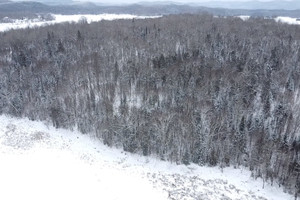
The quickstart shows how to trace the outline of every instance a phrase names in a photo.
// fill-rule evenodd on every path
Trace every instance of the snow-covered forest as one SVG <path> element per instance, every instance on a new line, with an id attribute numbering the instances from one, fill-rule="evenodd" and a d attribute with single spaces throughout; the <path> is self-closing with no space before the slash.
<path id="1" fill-rule="evenodd" d="M 65 23 L 30 29 L 16 30 L 0 33 L 0 112 L 19 117 L 27 117 L 33 120 L 42 120 L 51 122 L 56 127 L 76 129 L 85 134 L 94 134 L 108 146 L 122 147 L 126 151 L 146 156 L 150 155 L 179 164 L 193 164 L 224 167 L 229 166 L 244 166 L 250 169 L 254 178 L 259 177 L 266 181 L 283 187 L 297 198 L 300 192 L 300 154 L 300 106 L 300 26 L 278 23 L 271 19 L 251 18 L 245 21 L 236 17 L 219 18 L 209 15 L 171 15 L 154 19 L 137 19 L 96 22 L 89 24 L 84 21 L 78 24 Z"/>

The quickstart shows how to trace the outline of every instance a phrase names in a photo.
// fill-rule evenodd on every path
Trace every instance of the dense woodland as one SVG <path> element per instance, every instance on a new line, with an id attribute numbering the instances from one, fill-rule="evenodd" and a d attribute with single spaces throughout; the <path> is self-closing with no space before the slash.
<path id="1" fill-rule="evenodd" d="M 246 166 L 252 171 L 253 177 L 260 177 L 273 184 L 278 184 L 297 196 L 300 192 L 300 26 L 277 23 L 273 20 L 251 18 L 247 21 L 232 17 L 220 18 L 209 15 L 171 15 L 156 19 L 104 21 L 88 25 L 84 20 L 78 24 L 62 24 L 33 29 L 17 30 L 0 33 L 0 112 L 20 117 L 28 117 L 33 120 L 44 120 L 52 122 L 54 126 L 72 129 L 77 128 L 83 133 L 93 134 L 109 146 L 118 146 L 129 152 L 155 156 L 177 163 L 216 166 Z"/>

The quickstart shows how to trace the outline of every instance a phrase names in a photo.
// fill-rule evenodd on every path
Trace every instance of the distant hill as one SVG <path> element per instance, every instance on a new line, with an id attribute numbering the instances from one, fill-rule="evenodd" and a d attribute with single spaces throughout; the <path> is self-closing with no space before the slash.
<path id="1" fill-rule="evenodd" d="M 71 0 L 37 0 L 37 2 L 43 3 L 49 5 L 72 5 L 74 2 Z"/>
<path id="2" fill-rule="evenodd" d="M 0 0 L 0 4 L 4 3 L 8 3 L 12 1 L 6 0 Z"/>
<path id="3" fill-rule="evenodd" d="M 37 2 L 10 2 L 12 3 L 8 3 L 1 5 L 0 10 L 0 12 L 34 12 L 32 13 L 39 12 L 44 12 L 48 11 L 51 7 L 48 6 L 44 4 Z"/>
<path id="4" fill-rule="evenodd" d="M 60 5 L 53 5 L 45 4 L 38 2 L 11 2 L 9 3 L 2 3 L 0 7 L 0 17 L 14 14 L 18 15 L 25 14 L 46 13 L 67 14 L 90 14 L 113 13 L 121 14 L 150 15 L 164 15 L 186 13 L 204 13 L 202 12 L 210 13 L 214 15 L 225 16 L 247 15 L 254 16 L 279 16 L 300 17 L 300 10 L 270 10 L 262 9 L 258 10 L 256 9 L 252 10 L 246 9 L 236 9 L 214 8 L 206 7 L 199 5 L 189 5 L 175 4 L 171 2 L 168 4 L 164 3 L 160 4 L 160 3 L 135 4 L 114 6 L 96 5 L 92 3 L 88 3 L 74 2 L 72 4 Z M 1 2 L 6 0 L 0 0 Z"/>
<path id="5" fill-rule="evenodd" d="M 300 9 L 300 2 L 299 0 L 285 1 L 274 0 L 274 1 L 265 2 L 257 1 L 248 1 L 244 2 L 236 1 L 209 1 L 195 4 L 193 5 L 198 5 L 215 8 L 217 7 L 221 8 L 236 9 L 243 9 L 254 10 L 259 9 L 274 10 L 278 10 L 282 9 L 287 10 L 291 10 Z"/>

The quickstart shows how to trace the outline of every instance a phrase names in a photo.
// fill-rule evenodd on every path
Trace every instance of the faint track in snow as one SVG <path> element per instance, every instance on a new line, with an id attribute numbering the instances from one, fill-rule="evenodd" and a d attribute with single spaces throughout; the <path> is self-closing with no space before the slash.
<path id="1" fill-rule="evenodd" d="M 165 175 L 167 174 L 157 173 L 153 174 L 148 172 L 147 176 L 149 180 L 151 180 L 156 187 L 161 188 L 168 193 L 168 198 L 171 200 L 211 200 L 215 199 L 230 200 L 236 199 L 237 200 L 245 200 L 249 199 L 256 200 L 267 200 L 266 198 L 256 195 L 250 191 L 244 191 L 239 189 L 235 186 L 222 179 L 213 179 L 206 180 L 197 176 L 188 176 L 177 174 Z"/>

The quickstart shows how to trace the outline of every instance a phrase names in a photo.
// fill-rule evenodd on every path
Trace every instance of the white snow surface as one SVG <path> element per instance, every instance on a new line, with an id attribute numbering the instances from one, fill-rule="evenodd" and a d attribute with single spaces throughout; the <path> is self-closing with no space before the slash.
<path id="1" fill-rule="evenodd" d="M 237 17 L 241 19 L 244 21 L 245 21 L 249 20 L 250 16 L 245 15 L 241 15 Z"/>
<path id="2" fill-rule="evenodd" d="M 300 23 L 299 18 L 297 21 L 297 18 L 287 17 L 280 16 L 273 19 L 276 20 L 274 21 L 281 23 L 285 23 L 289 24 L 300 25 Z M 243 20 L 244 21 L 245 21 L 249 20 L 251 16 L 245 15 L 239 15 L 241 16 L 236 16 L 239 18 Z"/>
<path id="3" fill-rule="evenodd" d="M 300 20 L 298 19 L 297 21 L 297 18 L 285 17 L 276 17 L 275 20 L 277 22 L 285 23 L 290 24 L 300 25 Z"/>
<path id="4" fill-rule="evenodd" d="M 205 199 L 209 200 L 228 199 L 256 199 L 285 200 L 294 199 L 291 195 L 283 192 L 282 188 L 265 183 L 264 190 L 262 180 L 251 178 L 249 170 L 243 169 L 225 168 L 222 172 L 219 168 L 205 167 L 194 165 L 184 166 L 162 161 L 152 157 L 147 157 L 126 153 L 120 149 L 107 147 L 91 135 L 83 135 L 76 131 L 57 129 L 46 123 L 14 118 L 0 114 L 0 199 L 11 200 L 29 199 L 34 200 L 64 200 L 68 199 L 139 200 L 158 200 L 171 199 L 182 200 Z"/>
<path id="5" fill-rule="evenodd" d="M 33 19 L 13 20 L 13 22 L 9 23 L 0 23 L 0 32 L 4 32 L 13 29 L 20 29 L 31 28 L 50 25 L 59 23 L 63 23 L 67 22 L 72 23 L 77 23 L 81 21 L 86 21 L 87 23 L 96 22 L 103 20 L 108 20 L 129 19 L 138 19 L 153 18 L 157 18 L 162 16 L 141 16 L 126 14 L 102 14 L 96 15 L 88 14 L 74 15 L 70 15 L 52 14 L 52 17 L 55 19 L 51 21 L 44 21 L 40 19 Z"/>

